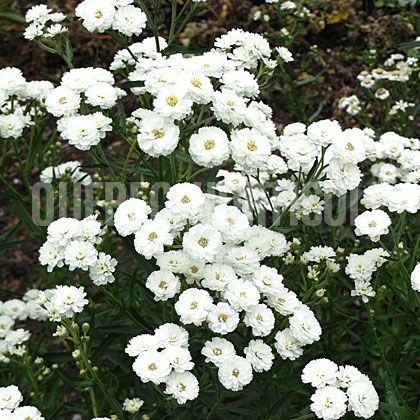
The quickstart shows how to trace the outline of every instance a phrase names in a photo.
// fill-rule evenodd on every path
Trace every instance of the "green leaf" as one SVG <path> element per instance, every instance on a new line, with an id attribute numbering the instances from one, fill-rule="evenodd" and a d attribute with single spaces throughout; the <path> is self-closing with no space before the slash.
<path id="1" fill-rule="evenodd" d="M 23 25 L 26 25 L 26 21 L 24 17 L 22 15 L 15 11 L 9 10 L 11 11 L 0 12 L 0 20 L 6 21 Z"/>
<path id="2" fill-rule="evenodd" d="M 118 100 L 117 111 L 116 121 L 118 125 L 118 126 L 124 135 L 126 134 L 126 116 L 123 103 L 122 104 L 121 100 Z"/>
<path id="3" fill-rule="evenodd" d="M 45 236 L 42 231 L 41 228 L 34 223 L 32 218 L 21 202 L 17 201 L 18 200 L 13 200 L 13 205 L 15 214 L 34 236 L 38 242 L 43 242 Z"/>
<path id="4" fill-rule="evenodd" d="M 43 72 L 41 70 L 40 74 L 43 79 L 49 81 L 55 85 L 59 85 L 60 83 L 61 82 L 49 76 Z"/>

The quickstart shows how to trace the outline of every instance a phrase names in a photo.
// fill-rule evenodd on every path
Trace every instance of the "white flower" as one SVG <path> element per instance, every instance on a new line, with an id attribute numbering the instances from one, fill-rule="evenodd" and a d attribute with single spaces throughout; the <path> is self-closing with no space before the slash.
<path id="1" fill-rule="evenodd" d="M 230 147 L 231 147 L 232 157 L 236 163 L 246 170 L 254 170 L 264 165 L 267 161 L 271 153 L 270 143 L 267 137 L 261 134 L 258 130 L 254 129 L 245 128 L 240 130 L 239 130 L 232 133 Z"/>
<path id="2" fill-rule="evenodd" d="M 307 364 L 303 370 L 301 378 L 303 383 L 310 383 L 314 387 L 321 388 L 327 385 L 335 385 L 337 379 L 337 375 L 338 367 L 335 363 L 328 359 L 323 358 L 319 359 L 313 360 Z"/>
<path id="3" fill-rule="evenodd" d="M 189 98 L 188 93 L 184 86 L 174 86 L 161 89 L 153 103 L 156 112 L 163 116 L 176 120 L 181 120 L 192 112 L 193 101 Z"/>
<path id="4" fill-rule="evenodd" d="M 172 367 L 176 372 L 181 373 L 193 369 L 194 364 L 191 360 L 191 355 L 188 349 L 184 347 L 168 346 L 162 352 L 169 361 Z"/>
<path id="5" fill-rule="evenodd" d="M 93 73 L 94 69 L 90 67 L 86 68 L 80 68 L 72 69 L 65 73 L 62 77 L 61 81 L 61 85 L 72 90 L 77 93 L 85 92 L 95 81 Z"/>
<path id="6" fill-rule="evenodd" d="M 124 410 L 131 414 L 136 414 L 144 404 L 144 401 L 139 398 L 134 398 L 132 399 L 125 399 L 124 403 L 123 404 L 123 410 Z"/>
<path id="7" fill-rule="evenodd" d="M 285 62 L 290 62 L 294 60 L 292 54 L 287 48 L 283 47 L 276 47 L 275 49 L 281 59 Z"/>
<path id="8" fill-rule="evenodd" d="M 7 387 L 0 387 L 0 409 L 5 409 L 12 410 L 16 409 L 23 400 L 23 397 L 17 386 L 11 385 Z"/>
<path id="9" fill-rule="evenodd" d="M 19 94 L 24 91 L 26 85 L 26 81 L 22 74 L 22 71 L 17 68 L 7 67 L 0 70 L 0 91 L 5 92 L 7 96 L 12 95 Z"/>
<path id="10" fill-rule="evenodd" d="M 377 209 L 382 206 L 387 205 L 388 199 L 390 195 L 394 190 L 394 187 L 387 183 L 381 183 L 379 184 L 375 184 L 368 187 L 363 190 L 363 197 L 361 200 L 361 204 L 363 204 L 366 208 L 371 209 Z"/>
<path id="11" fill-rule="evenodd" d="M 78 288 L 74 286 L 62 286 L 58 285 L 54 290 L 53 294 L 50 300 L 51 303 L 59 313 L 67 317 L 67 318 L 71 318 L 75 313 L 79 313 L 83 311 L 84 306 L 90 302 L 85 298 L 86 294 L 82 286 Z"/>
<path id="12" fill-rule="evenodd" d="M 47 241 L 42 246 L 39 250 L 39 260 L 42 265 L 48 265 L 47 271 L 50 272 L 57 266 L 61 268 L 64 264 L 64 248 L 54 243 Z"/>
<path id="13" fill-rule="evenodd" d="M 145 13 L 139 8 L 132 5 L 128 5 L 126 6 L 120 6 L 116 12 L 112 24 L 112 28 L 122 33 L 127 36 L 137 35 L 137 36 L 141 34 L 146 26 L 147 19 Z"/>
<path id="14" fill-rule="evenodd" d="M 261 340 L 259 339 L 257 340 L 251 340 L 248 345 L 244 350 L 247 359 L 251 364 L 253 368 L 256 372 L 261 372 L 270 370 L 274 360 L 274 356 L 270 347 Z"/>
<path id="15" fill-rule="evenodd" d="M 225 87 L 232 90 L 237 94 L 242 97 L 246 97 L 255 98 L 260 92 L 258 83 L 253 75 L 247 71 L 243 70 L 231 70 L 224 73 L 220 81 Z"/>
<path id="16" fill-rule="evenodd" d="M 57 117 L 60 117 L 64 115 L 69 115 L 75 112 L 79 108 L 80 102 L 80 95 L 76 93 L 71 89 L 65 86 L 56 87 L 46 98 L 45 103 L 48 112 Z"/>
<path id="17" fill-rule="evenodd" d="M 146 220 L 148 216 L 151 212 L 151 208 L 145 201 L 138 199 L 134 198 L 130 198 L 119 205 L 115 213 L 114 217 L 114 221 L 115 227 L 119 234 L 124 237 L 137 232 L 141 227 Z"/>
<path id="18" fill-rule="evenodd" d="M 289 319 L 290 329 L 295 338 L 302 344 L 305 345 L 311 344 L 315 341 L 318 341 L 322 332 L 321 327 L 314 314 L 306 305 L 302 305 L 296 309 L 292 317 Z"/>
<path id="19" fill-rule="evenodd" d="M 76 268 L 80 268 L 85 271 L 89 269 L 89 267 L 95 264 L 97 260 L 98 253 L 94 246 L 90 242 L 86 241 L 72 240 L 67 246 L 64 251 L 65 264 L 68 265 L 71 271 L 75 270 Z"/>
<path id="20" fill-rule="evenodd" d="M 115 104 L 117 100 L 117 94 L 115 88 L 109 84 L 105 82 L 96 82 L 89 87 L 85 92 L 86 98 L 86 103 L 87 103 L 93 106 L 98 106 L 103 109 L 107 109 L 112 108 Z"/>
<path id="21" fill-rule="evenodd" d="M 204 278 L 201 283 L 203 287 L 216 291 L 224 291 L 229 283 L 238 279 L 236 275 L 234 270 L 229 266 L 225 264 L 216 263 L 211 265 L 206 265 L 205 271 Z"/>
<path id="22" fill-rule="evenodd" d="M 343 194 L 347 191 L 353 190 L 355 188 L 359 185 L 361 178 L 361 172 L 357 165 L 353 163 L 348 162 L 344 162 L 339 159 L 334 158 L 329 162 L 328 171 L 328 176 L 332 183 L 332 184 L 328 190 L 339 196 Z"/>
<path id="23" fill-rule="evenodd" d="M 283 276 L 277 272 L 278 271 L 274 268 L 262 265 L 255 270 L 252 276 L 252 280 L 260 292 L 266 295 L 272 295 L 274 296 L 281 292 L 284 288 L 282 281 L 283 281 Z"/>
<path id="24" fill-rule="evenodd" d="M 219 368 L 218 373 L 218 377 L 223 386 L 228 389 L 234 391 L 238 391 L 242 390 L 244 386 L 248 385 L 252 380 L 253 376 L 251 363 L 246 359 L 240 356 L 232 355 L 223 362 Z"/>
<path id="25" fill-rule="evenodd" d="M 98 258 L 93 265 L 89 267 L 89 275 L 93 282 L 96 286 L 100 286 L 106 284 L 113 283 L 115 280 L 113 273 L 115 272 L 115 268 L 117 264 L 117 260 L 113 258 L 109 255 L 99 251 Z"/>
<path id="26" fill-rule="evenodd" d="M 175 305 L 175 309 L 177 313 L 181 318 L 181 322 L 185 324 L 193 324 L 199 327 L 206 319 L 209 311 L 212 305 L 212 299 L 207 291 L 194 288 L 191 288 L 186 290 L 180 295 L 178 300 Z"/>
<path id="27" fill-rule="evenodd" d="M 333 141 L 331 151 L 334 157 L 339 159 L 344 162 L 357 163 L 363 161 L 366 157 L 367 138 L 360 129 L 352 128 L 354 129 L 348 129 L 342 132 L 341 135 L 335 137 Z"/>
<path id="28" fill-rule="evenodd" d="M 18 346 L 29 340 L 31 335 L 29 332 L 22 328 L 21 328 L 14 330 L 10 331 L 6 334 L 5 341 L 6 345 L 7 343 L 8 351 L 12 354 L 17 354 L 17 350 L 16 346 Z"/>
<path id="29" fill-rule="evenodd" d="M 295 310 L 301 306 L 301 303 L 294 292 L 289 290 L 284 287 L 280 288 L 275 294 L 268 294 L 267 304 L 272 307 L 278 312 L 283 315 L 288 315 L 293 314 Z"/>
<path id="30" fill-rule="evenodd" d="M 170 298 L 173 298 L 178 292 L 179 294 L 181 284 L 179 278 L 177 277 L 171 272 L 167 270 L 160 270 L 154 272 L 149 275 L 146 282 L 146 287 L 153 292 L 155 296 L 153 300 L 160 301 L 160 300 L 164 301 Z"/>
<path id="31" fill-rule="evenodd" d="M 206 357 L 205 361 L 206 363 L 213 362 L 217 367 L 221 367 L 223 363 L 236 354 L 233 344 L 224 338 L 215 337 L 210 341 L 206 341 L 204 346 L 200 352 Z"/>
<path id="32" fill-rule="evenodd" d="M 48 242 L 56 244 L 60 246 L 64 246 L 68 245 L 70 240 L 75 238 L 80 235 L 81 222 L 79 220 L 71 218 L 60 218 L 49 225 L 47 230 L 48 236 Z"/>
<path id="33" fill-rule="evenodd" d="M 165 206 L 175 214 L 180 214 L 186 219 L 198 215 L 205 202 L 205 198 L 204 194 L 198 186 L 188 183 L 178 183 L 171 187 L 167 193 Z"/>
<path id="34" fill-rule="evenodd" d="M 237 95 L 233 90 L 229 89 L 223 89 L 214 93 L 213 98 L 213 105 L 211 109 L 218 120 L 221 120 L 227 124 L 233 124 L 235 127 L 242 123 L 246 112 L 246 107 L 244 99 Z"/>
<path id="35" fill-rule="evenodd" d="M 149 155 L 154 157 L 170 155 L 178 145 L 180 131 L 178 126 L 163 117 L 154 113 L 142 119 L 139 126 L 139 133 L 137 139 L 140 148 Z"/>
<path id="36" fill-rule="evenodd" d="M 225 243 L 238 243 L 243 241 L 246 237 L 250 226 L 247 216 L 234 206 L 229 206 L 225 204 L 222 204 L 215 207 L 212 216 L 212 223 L 220 232 Z"/>
<path id="37" fill-rule="evenodd" d="M 277 351 L 284 361 L 286 359 L 294 360 L 300 357 L 303 353 L 302 345 L 293 335 L 290 329 L 291 328 L 287 328 L 282 331 L 278 331 L 275 336 L 275 347 Z"/>
<path id="38" fill-rule="evenodd" d="M 39 23 L 33 22 L 25 28 L 24 34 L 24 38 L 31 41 L 38 37 L 42 36 L 44 34 L 43 27 L 38 24 Z"/>
<path id="39" fill-rule="evenodd" d="M 361 280 L 355 280 L 355 289 L 351 291 L 351 296 L 361 296 L 364 303 L 368 303 L 368 297 L 374 297 L 377 293 L 373 290 L 369 281 Z"/>
<path id="40" fill-rule="evenodd" d="M 82 24 L 89 32 L 93 32 L 96 30 L 99 32 L 103 32 L 110 28 L 111 28 L 113 21 L 115 13 L 115 8 L 110 1 L 96 0 L 85 0 L 76 7 L 75 11 L 75 15 L 83 20 Z"/>
<path id="41" fill-rule="evenodd" d="M 210 262 L 213 262 L 216 256 L 220 251 L 222 244 L 222 237 L 218 230 L 208 224 L 197 224 L 191 228 L 188 232 L 184 234 L 183 241 L 183 248 L 189 256 Z"/>
<path id="42" fill-rule="evenodd" d="M 243 310 L 247 310 L 258 304 L 260 297 L 260 295 L 257 289 L 251 281 L 239 279 L 229 283 L 224 296 L 232 306 L 235 309 L 239 311 Z"/>
<path id="43" fill-rule="evenodd" d="M 267 336 L 272 330 L 274 328 L 275 320 L 273 313 L 265 304 L 258 304 L 246 310 L 246 314 L 244 318 L 244 322 L 247 326 L 252 328 L 252 332 L 254 336 Z"/>
<path id="44" fill-rule="evenodd" d="M 228 250 L 224 258 L 224 262 L 232 267 L 238 275 L 244 275 L 251 274 L 260 266 L 259 261 L 259 256 L 255 250 L 248 246 L 242 247 L 235 247 Z"/>
<path id="45" fill-rule="evenodd" d="M 315 393 L 311 397 L 312 404 L 311 405 L 311 410 L 315 413 L 317 417 L 326 420 L 331 420 L 338 419 L 346 413 L 347 409 L 346 403 L 347 401 L 347 397 L 345 393 L 339 389 L 333 386 L 328 386 L 321 388 L 317 389 Z"/>
<path id="46" fill-rule="evenodd" d="M 166 386 L 165 393 L 171 395 L 176 399 L 179 404 L 184 404 L 188 401 L 197 398 L 199 393 L 199 384 L 197 379 L 192 373 L 188 372 L 178 373 L 173 371 L 169 376 L 166 381 Z"/>
<path id="47" fill-rule="evenodd" d="M 19 407 L 13 412 L 13 416 L 17 419 L 32 420 L 45 420 L 38 408 L 31 406 L 22 406 L 24 407 Z"/>
<path id="48" fill-rule="evenodd" d="M 150 381 L 157 385 L 158 385 L 162 382 L 165 382 L 167 378 L 171 371 L 171 366 L 169 361 L 165 355 L 161 352 L 154 350 L 151 350 L 140 353 L 133 364 L 133 369 L 135 373 L 139 376 L 142 381 L 146 383 Z"/>
<path id="49" fill-rule="evenodd" d="M 156 256 L 164 252 L 164 245 L 171 245 L 173 241 L 173 237 L 170 232 L 170 224 L 165 220 L 160 219 L 156 220 L 146 220 L 141 227 L 136 233 L 134 241 L 134 246 L 137 252 L 142 255 L 149 260 L 152 256 Z"/>
<path id="50" fill-rule="evenodd" d="M 373 271 L 376 271 L 375 260 L 370 256 L 365 254 L 363 255 L 351 254 L 347 257 L 348 263 L 345 270 L 346 274 L 351 278 L 355 280 L 364 281 L 368 281 L 371 279 Z"/>
<path id="51" fill-rule="evenodd" d="M 3 303 L 1 307 L 2 314 L 10 317 L 14 320 L 18 320 L 22 321 L 26 318 L 28 314 L 25 302 L 22 301 L 17 299 L 12 299 Z"/>
<path id="52" fill-rule="evenodd" d="M 125 350 L 128 355 L 132 357 L 136 357 L 142 353 L 147 352 L 153 350 L 157 350 L 159 347 L 159 343 L 158 338 L 152 335 L 148 334 L 142 334 L 131 338 Z"/>
<path id="53" fill-rule="evenodd" d="M 6 335 L 12 328 L 15 322 L 14 321 L 12 317 L 5 315 L 0 315 L 0 338 L 4 338 Z"/>
<path id="54" fill-rule="evenodd" d="M 187 81 L 186 86 L 188 94 L 194 103 L 203 104 L 207 104 L 210 102 L 214 92 L 212 84 L 210 78 L 198 72 L 193 72 L 195 73 L 185 75 L 186 78 L 189 79 L 189 84 Z"/>
<path id="55" fill-rule="evenodd" d="M 368 235 L 371 240 L 375 242 L 379 240 L 381 235 L 387 234 L 389 231 L 389 227 L 391 224 L 391 219 L 384 211 L 380 210 L 374 210 L 370 211 L 366 211 L 357 217 L 354 221 L 356 227 L 355 232 L 356 236 L 364 235 Z"/>
<path id="56" fill-rule="evenodd" d="M 161 254 L 156 257 L 156 263 L 160 268 L 162 270 L 168 270 L 173 273 L 182 273 L 184 272 L 189 261 L 189 258 L 186 253 L 182 250 L 172 250 Z"/>
<path id="57" fill-rule="evenodd" d="M 28 11 L 25 16 L 26 23 L 27 22 L 34 22 L 41 25 L 45 25 L 45 23 L 49 20 L 50 16 L 49 14 L 53 11 L 47 7 L 47 5 L 42 4 L 31 7 Z"/>
<path id="58" fill-rule="evenodd" d="M 98 129 L 97 122 L 94 115 L 82 115 L 78 116 L 74 116 L 69 118 L 63 125 L 64 130 L 60 133 L 63 139 L 69 140 L 69 144 L 73 145 L 80 150 L 88 150 L 93 146 L 97 145 L 105 135 L 105 134 Z"/>
<path id="59" fill-rule="evenodd" d="M 414 269 L 411 274 L 411 285 L 414 291 L 420 292 L 420 263 L 418 263 Z"/>
<path id="60" fill-rule="evenodd" d="M 224 335 L 235 330 L 239 322 L 239 316 L 238 312 L 233 309 L 228 303 L 224 302 L 220 302 L 216 305 L 212 305 L 209 311 L 207 319 L 208 325 L 210 329 L 214 332 Z"/>
<path id="61" fill-rule="evenodd" d="M 347 388 L 352 385 L 359 381 L 364 381 L 369 380 L 367 376 L 363 374 L 355 367 L 350 365 L 344 366 L 339 366 L 337 375 L 338 381 L 340 388 Z"/>
<path id="62" fill-rule="evenodd" d="M 351 385 L 350 386 L 347 391 L 348 397 L 349 410 L 354 412 L 357 417 L 361 417 L 366 419 L 372 417 L 379 406 L 379 398 L 377 393 L 375 389 L 370 380 L 361 380 L 363 381 L 358 381 Z"/>
<path id="63" fill-rule="evenodd" d="M 155 336 L 158 341 L 160 347 L 165 348 L 171 346 L 184 347 L 188 347 L 188 340 L 189 336 L 187 331 L 182 327 L 176 324 L 168 323 L 162 325 L 155 330 Z"/>
<path id="64" fill-rule="evenodd" d="M 191 136 L 189 143 L 189 153 L 196 164 L 209 168 L 220 165 L 230 156 L 229 141 L 227 135 L 223 130 L 217 127 L 203 127 L 199 129 L 198 133 Z"/>

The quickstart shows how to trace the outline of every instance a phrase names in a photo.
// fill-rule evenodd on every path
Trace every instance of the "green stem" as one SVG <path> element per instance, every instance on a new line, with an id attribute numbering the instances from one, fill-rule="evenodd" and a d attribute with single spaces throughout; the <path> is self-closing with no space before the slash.
<path id="1" fill-rule="evenodd" d="M 396 385 L 390 369 L 388 363 L 386 359 L 385 354 L 376 331 L 373 320 L 372 316 L 371 309 L 367 304 L 365 304 L 369 321 L 370 326 L 372 331 L 378 348 L 381 356 L 381 360 L 396 396 L 398 397 L 405 408 L 412 414 L 414 414 L 413 410 L 408 406 L 402 397 Z"/>

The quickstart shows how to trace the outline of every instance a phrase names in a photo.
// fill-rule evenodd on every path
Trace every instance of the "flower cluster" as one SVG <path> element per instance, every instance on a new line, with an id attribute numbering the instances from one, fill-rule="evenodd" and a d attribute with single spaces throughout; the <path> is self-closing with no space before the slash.
<path id="1" fill-rule="evenodd" d="M 74 183 L 80 183 L 83 185 L 89 185 L 92 183 L 92 179 L 90 175 L 86 173 L 81 170 L 81 163 L 78 161 L 70 161 L 62 163 L 56 166 L 51 166 L 46 168 L 41 172 L 40 177 L 41 182 L 49 184 L 57 180 L 64 181 L 70 181 Z"/>
<path id="2" fill-rule="evenodd" d="M 375 68 L 370 71 L 366 70 L 363 71 L 356 77 L 362 87 L 368 90 L 368 96 L 376 99 L 380 101 L 387 101 L 393 104 L 388 111 L 390 115 L 394 115 L 400 112 L 404 112 L 410 107 L 414 107 L 415 104 L 410 103 L 400 99 L 395 95 L 398 95 L 398 84 L 407 83 L 411 78 L 416 79 L 419 69 L 417 57 L 407 57 L 403 54 L 397 53 L 390 56 L 384 63 L 383 67 L 379 67 Z M 356 115 L 361 112 L 365 104 L 361 102 L 355 95 L 348 97 L 344 97 L 339 100 L 338 107 L 351 115 Z"/>
<path id="3" fill-rule="evenodd" d="M 37 300 L 38 304 L 42 306 L 46 315 L 50 321 L 60 322 L 62 318 L 72 318 L 76 313 L 80 313 L 88 303 L 85 292 L 83 287 L 65 286 L 58 285 L 53 289 L 47 290 L 39 293 Z"/>
<path id="4" fill-rule="evenodd" d="M 154 219 L 148 219 L 147 214 L 151 212 L 146 203 L 137 199 L 131 199 L 121 204 L 115 215 L 115 226 L 122 236 L 134 234 L 134 245 L 137 252 L 150 260 L 153 256 L 160 269 L 150 274 L 146 282 L 146 287 L 153 292 L 155 301 L 165 301 L 179 295 L 175 304 L 175 310 L 183 324 L 201 326 L 205 322 L 213 333 L 225 335 L 236 330 L 243 313 L 243 321 L 255 337 L 266 337 L 274 330 L 277 317 L 288 317 L 289 327 L 277 332 L 275 339 L 275 347 L 283 359 L 295 359 L 303 353 L 302 347 L 319 340 L 321 328 L 312 311 L 297 298 L 296 294 L 286 288 L 283 282 L 283 277 L 275 268 L 262 264 L 262 260 L 270 256 L 283 256 L 290 246 L 283 235 L 259 226 L 250 226 L 248 219 L 237 207 L 216 203 L 193 184 L 176 184 L 168 191 L 165 208 L 156 214 Z M 248 383 L 252 378 L 252 366 L 257 372 L 271 368 L 273 356 L 270 347 L 261 340 L 252 340 L 244 351 L 248 355 L 246 360 L 236 355 L 232 344 L 223 338 L 206 343 L 203 352 L 211 349 L 213 356 L 206 359 L 220 367 L 219 377 L 223 385 L 234 390 L 242 389 L 239 385 L 234 385 L 236 368 L 225 375 L 221 366 L 231 367 L 234 360 L 249 367 L 244 370 Z M 314 253 L 314 262 L 328 257 L 326 252 Z M 183 244 L 181 250 L 167 250 L 174 242 Z M 257 354 L 267 354 L 260 363 Z M 232 351 L 222 352 L 227 346 Z M 190 227 L 184 230 L 187 223 Z"/>
<path id="5" fill-rule="evenodd" d="M 29 40 L 33 40 L 39 37 L 48 38 L 52 38 L 61 34 L 68 32 L 68 29 L 64 26 L 62 24 L 66 17 L 63 13 L 59 12 L 53 13 L 52 9 L 43 4 L 39 4 L 30 8 L 26 14 L 25 19 L 27 23 L 29 23 L 24 33 L 24 37 Z"/>
<path id="6" fill-rule="evenodd" d="M 13 420 L 32 419 L 30 420 L 45 420 L 40 411 L 36 407 L 30 406 L 20 406 L 21 402 L 23 401 L 23 397 L 17 386 L 13 385 L 8 386 L 0 388 L 0 416 L 2 419 Z"/>
<path id="7" fill-rule="evenodd" d="M 27 82 L 18 68 L 7 67 L 0 70 L 0 137 L 7 139 L 16 139 L 22 136 L 25 128 L 34 125 L 34 119 L 44 114 L 44 103 L 45 99 L 54 87 L 51 82 L 45 81 L 35 81 Z"/>
<path id="8" fill-rule="evenodd" d="M 356 417 L 369 418 L 373 416 L 379 405 L 379 399 L 376 391 L 372 383 L 368 377 L 360 372 L 356 367 L 348 365 L 342 366 L 338 366 L 329 359 L 316 359 L 308 363 L 303 370 L 301 378 L 303 383 L 308 383 L 317 389 L 311 397 L 311 409 L 319 419 L 330 420 L 338 419 L 344 416 L 347 411 L 352 411 Z"/>
<path id="9" fill-rule="evenodd" d="M 347 265 L 344 272 L 355 282 L 355 289 L 351 291 L 351 296 L 361 296 L 364 303 L 368 302 L 368 297 L 374 297 L 376 293 L 371 286 L 371 281 L 373 273 L 386 262 L 386 258 L 389 257 L 389 253 L 381 248 L 375 248 L 365 252 L 363 255 L 351 254 L 347 257 Z"/>
<path id="10" fill-rule="evenodd" d="M 78 268 L 84 271 L 89 270 L 89 274 L 94 284 L 98 286 L 114 282 L 114 273 L 117 261 L 109 255 L 103 252 L 98 252 L 95 246 L 101 243 L 102 237 L 105 232 L 100 222 L 96 220 L 96 216 L 89 216 L 80 221 L 72 218 L 61 218 L 51 223 L 48 227 L 48 233 L 47 240 L 42 246 L 39 251 L 39 260 L 42 265 L 46 265 L 49 273 L 56 267 L 62 267 L 65 265 L 72 271 Z"/>
<path id="11" fill-rule="evenodd" d="M 102 111 L 113 107 L 119 96 L 126 93 L 114 87 L 114 77 L 111 72 L 100 68 L 80 68 L 71 70 L 64 74 L 61 80 L 61 84 L 49 93 L 45 101 L 47 111 L 56 117 L 60 117 L 57 126 L 62 138 L 68 140 L 70 144 L 81 150 L 87 150 L 96 145 L 106 136 L 106 132 L 111 131 L 111 118 L 105 116 Z M 86 111 L 89 105 L 95 112 L 89 115 Z"/>
<path id="12" fill-rule="evenodd" d="M 144 334 L 133 337 L 129 343 L 125 350 L 128 355 L 136 358 L 133 367 L 134 372 L 140 377 L 143 382 L 152 382 L 157 385 L 164 382 L 166 386 L 165 392 L 175 398 L 179 404 L 183 404 L 198 397 L 199 391 L 198 379 L 190 372 L 194 366 L 188 347 L 188 332 L 182 327 L 175 324 L 168 323 L 162 325 L 154 331 L 154 335 L 148 334 Z"/>
<path id="13" fill-rule="evenodd" d="M 44 310 L 39 304 L 37 299 L 40 293 L 39 289 L 29 289 L 21 299 L 11 299 L 0 303 L 0 362 L 5 363 L 10 363 L 9 357 L 12 356 L 22 357 L 26 352 L 26 342 L 30 339 L 31 333 L 26 329 L 19 326 L 19 328 L 14 328 L 16 324 L 28 319 L 40 321 L 46 321 L 48 318 Z"/>
<path id="14" fill-rule="evenodd" d="M 90 32 L 97 31 L 101 33 L 111 29 L 119 32 L 127 36 L 140 35 L 145 27 L 147 20 L 145 13 L 139 8 L 133 5 L 133 0 L 85 0 L 76 7 L 75 12 L 76 16 L 82 19 L 83 26 Z"/>

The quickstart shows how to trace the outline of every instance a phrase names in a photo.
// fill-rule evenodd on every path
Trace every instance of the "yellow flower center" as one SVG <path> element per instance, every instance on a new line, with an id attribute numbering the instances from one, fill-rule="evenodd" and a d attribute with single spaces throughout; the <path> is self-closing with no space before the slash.
<path id="1" fill-rule="evenodd" d="M 248 150 L 249 150 L 253 152 L 253 151 L 257 151 L 258 150 L 258 146 L 256 145 L 255 141 L 252 140 L 248 142 L 247 146 Z"/>
<path id="2" fill-rule="evenodd" d="M 184 195 L 181 199 L 181 201 L 183 204 L 187 204 L 191 202 L 190 198 L 188 196 Z"/>
<path id="3" fill-rule="evenodd" d="M 219 314 L 218 318 L 219 322 L 226 322 L 228 320 L 228 316 L 227 315 L 222 313 L 223 314 Z"/>
<path id="4" fill-rule="evenodd" d="M 191 84 L 195 86 L 196 87 L 201 87 L 202 85 L 201 81 L 197 78 L 195 77 L 190 80 Z"/>
<path id="5" fill-rule="evenodd" d="M 166 102 L 169 106 L 174 107 L 176 106 L 179 101 L 178 97 L 174 95 L 171 95 L 166 98 Z"/>
<path id="6" fill-rule="evenodd" d="M 153 134 L 155 139 L 159 139 L 163 137 L 164 137 L 164 131 L 161 129 L 152 129 L 152 134 Z"/>
<path id="7" fill-rule="evenodd" d="M 157 368 L 156 364 L 155 363 L 151 363 L 148 367 L 149 370 L 152 371 L 156 370 Z"/>
<path id="8" fill-rule="evenodd" d="M 158 237 L 156 233 L 155 232 L 151 232 L 148 236 L 148 240 L 151 241 L 153 241 Z"/>
<path id="9" fill-rule="evenodd" d="M 209 139 L 205 141 L 204 146 L 206 150 L 210 150 L 214 148 L 215 146 L 215 141 L 211 139 Z"/>
<path id="10" fill-rule="evenodd" d="M 199 239 L 198 242 L 199 245 L 204 248 L 208 245 L 209 242 L 208 239 L 202 237 L 202 238 Z"/>

